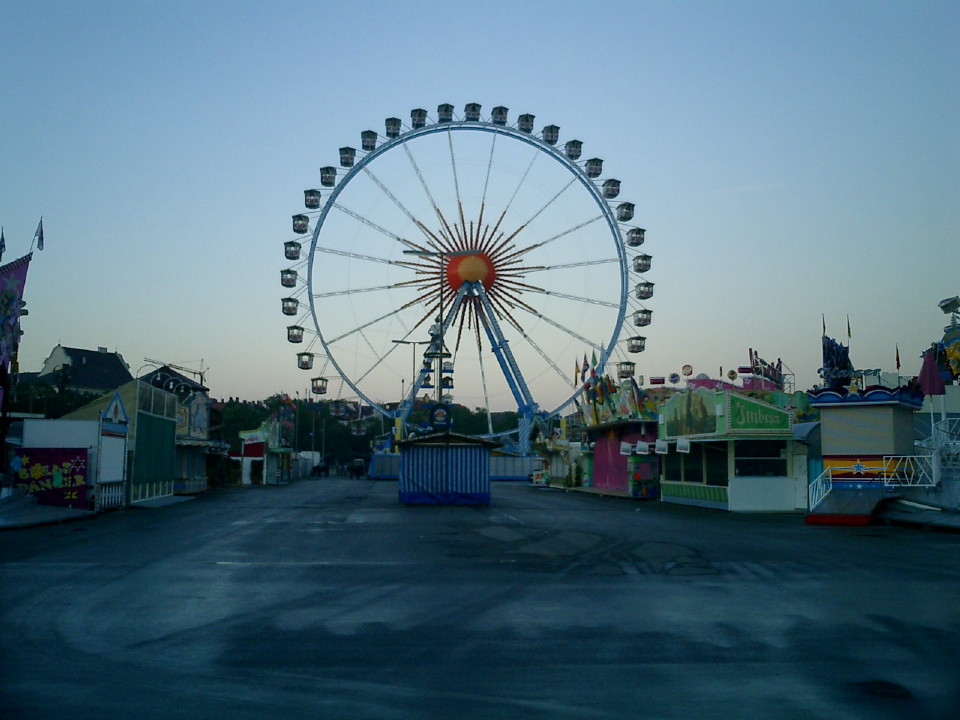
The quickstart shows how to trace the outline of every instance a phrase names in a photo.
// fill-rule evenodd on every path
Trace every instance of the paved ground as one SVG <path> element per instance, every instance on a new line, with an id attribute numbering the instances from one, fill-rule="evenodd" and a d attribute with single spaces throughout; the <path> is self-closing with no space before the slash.
<path id="1" fill-rule="evenodd" d="M 3 718 L 310 718 L 541 718 L 579 720 L 589 718 L 953 718 L 960 703 L 960 535 L 906 527 L 831 528 L 805 526 L 801 515 L 743 515 L 498 484 L 491 508 L 399 506 L 396 483 L 332 479 L 206 493 L 193 501 L 150 510 L 129 510 L 68 523 L 0 533 L 0 703 Z"/>

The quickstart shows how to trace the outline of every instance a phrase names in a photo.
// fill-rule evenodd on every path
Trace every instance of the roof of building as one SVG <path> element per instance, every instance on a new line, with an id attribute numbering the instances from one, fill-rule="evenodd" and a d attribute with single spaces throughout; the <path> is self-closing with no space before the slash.
<path id="1" fill-rule="evenodd" d="M 425 435 L 413 436 L 398 443 L 399 448 L 403 448 L 416 445 L 451 446 L 463 446 L 470 445 L 485 446 L 489 448 L 499 447 L 501 443 L 497 441 L 477 436 L 467 435 L 450 432 L 436 432 Z"/>
<path id="2" fill-rule="evenodd" d="M 66 372 L 65 385 L 71 387 L 101 389 L 107 390 L 117 388 L 133 379 L 131 374 L 119 353 L 71 348 L 60 346 L 71 362 L 59 372 Z M 49 372 L 44 375 L 40 375 L 39 379 L 46 379 L 57 372 Z"/>
<path id="3" fill-rule="evenodd" d="M 165 365 L 142 376 L 141 380 L 154 386 L 172 392 L 177 393 L 181 391 L 196 392 L 207 392 L 209 389 L 200 383 L 180 373 L 166 365 Z"/>

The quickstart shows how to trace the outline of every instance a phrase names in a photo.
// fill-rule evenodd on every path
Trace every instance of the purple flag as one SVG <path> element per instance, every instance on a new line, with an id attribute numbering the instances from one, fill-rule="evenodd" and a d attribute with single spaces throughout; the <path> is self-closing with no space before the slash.
<path id="1" fill-rule="evenodd" d="M 8 264 L 0 266 L 0 366 L 6 366 L 14 355 L 18 344 L 20 331 L 19 324 L 20 313 L 23 307 L 22 295 L 29 264 L 32 255 L 28 254 Z"/>
<path id="2" fill-rule="evenodd" d="M 936 361 L 935 352 L 932 348 L 924 353 L 922 366 L 918 378 L 918 385 L 925 396 L 945 395 L 945 384 Z"/>

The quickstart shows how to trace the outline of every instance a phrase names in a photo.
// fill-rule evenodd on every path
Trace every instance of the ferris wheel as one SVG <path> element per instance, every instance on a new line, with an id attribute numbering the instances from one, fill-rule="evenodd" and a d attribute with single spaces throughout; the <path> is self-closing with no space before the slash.
<path id="1" fill-rule="evenodd" d="M 306 210 L 292 216 L 294 238 L 285 243 L 285 257 L 294 264 L 281 271 L 281 284 L 291 293 L 281 301 L 283 314 L 298 318 L 287 329 L 287 339 L 304 347 L 296 356 L 299 368 L 313 372 L 312 392 L 356 396 L 386 416 L 406 420 L 415 404 L 425 398 L 484 410 L 489 418 L 499 410 L 518 410 L 522 429 L 534 420 L 561 413 L 583 389 L 578 374 L 585 362 L 599 374 L 615 362 L 621 379 L 633 375 L 632 354 L 644 350 L 645 338 L 637 333 L 651 321 L 651 311 L 642 304 L 653 294 L 653 284 L 644 278 L 652 259 L 640 250 L 645 230 L 633 224 L 634 204 L 618 200 L 621 181 L 603 176 L 603 161 L 597 157 L 581 160 L 582 142 L 573 138 L 560 144 L 560 128 L 552 124 L 535 133 L 533 115 L 523 113 L 511 124 L 506 107 L 496 107 L 484 118 L 479 104 L 469 103 L 460 116 L 449 103 L 440 105 L 434 119 L 423 109 L 412 110 L 409 125 L 395 117 L 386 118 L 383 132 L 368 129 L 360 133 L 360 148 L 340 147 L 339 165 L 320 168 L 319 187 L 303 191 Z"/>

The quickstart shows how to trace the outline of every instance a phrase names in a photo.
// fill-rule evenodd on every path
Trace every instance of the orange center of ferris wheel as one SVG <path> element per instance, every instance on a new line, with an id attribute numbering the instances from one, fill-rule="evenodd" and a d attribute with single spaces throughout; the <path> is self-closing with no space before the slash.
<path id="1" fill-rule="evenodd" d="M 446 270 L 447 281 L 454 290 L 458 290 L 465 282 L 480 282 L 485 290 L 489 290 L 495 280 L 496 274 L 494 264 L 486 254 L 482 253 L 468 255 L 451 258 L 447 265 Z"/>

